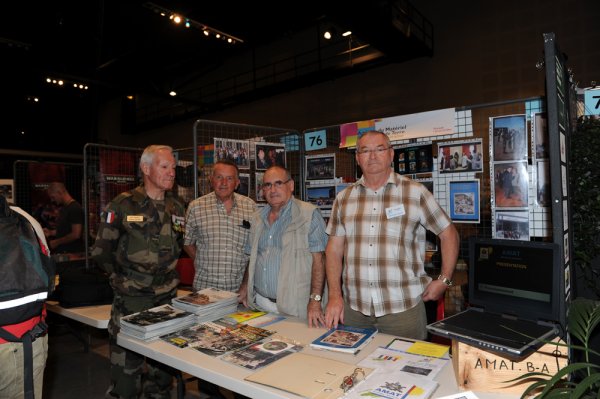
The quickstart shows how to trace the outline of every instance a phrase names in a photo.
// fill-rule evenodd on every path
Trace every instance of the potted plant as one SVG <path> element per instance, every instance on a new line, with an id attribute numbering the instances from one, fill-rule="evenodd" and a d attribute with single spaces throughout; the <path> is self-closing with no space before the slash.
<path id="1" fill-rule="evenodd" d="M 523 393 L 522 398 L 533 396 L 539 399 L 563 398 L 576 399 L 600 398 L 600 365 L 590 361 L 590 355 L 600 356 L 598 352 L 590 348 L 590 338 L 594 330 L 600 323 L 600 302 L 584 298 L 577 298 L 570 304 L 568 316 L 568 332 L 572 340 L 571 344 L 556 344 L 568 348 L 571 352 L 571 359 L 581 359 L 581 361 L 572 362 L 553 375 L 538 372 L 528 373 L 508 382 L 527 380 L 533 381 Z"/>

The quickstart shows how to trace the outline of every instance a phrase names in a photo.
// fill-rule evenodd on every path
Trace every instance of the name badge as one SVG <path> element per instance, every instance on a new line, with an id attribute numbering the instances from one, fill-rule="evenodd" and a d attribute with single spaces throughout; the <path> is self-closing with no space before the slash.
<path id="1" fill-rule="evenodd" d="M 128 215 L 126 219 L 127 222 L 143 222 L 144 220 L 144 216 L 142 215 Z"/>
<path id="2" fill-rule="evenodd" d="M 397 206 L 386 208 L 385 210 L 387 218 L 389 219 L 401 216 L 405 214 L 405 212 L 403 204 Z"/>

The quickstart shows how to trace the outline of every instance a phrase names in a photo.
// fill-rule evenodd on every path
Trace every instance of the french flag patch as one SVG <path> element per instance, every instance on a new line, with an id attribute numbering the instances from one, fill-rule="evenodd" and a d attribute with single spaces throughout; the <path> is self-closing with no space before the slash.
<path id="1" fill-rule="evenodd" d="M 115 213 L 112 211 L 108 211 L 106 215 L 106 223 L 110 223 L 109 224 L 113 222 L 115 218 Z"/>

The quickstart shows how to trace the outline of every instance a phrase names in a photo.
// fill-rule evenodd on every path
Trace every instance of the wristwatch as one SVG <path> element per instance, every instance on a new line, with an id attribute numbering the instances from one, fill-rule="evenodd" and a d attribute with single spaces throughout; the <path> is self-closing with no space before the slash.
<path id="1" fill-rule="evenodd" d="M 440 274 L 437 279 L 440 280 L 449 287 L 452 286 L 453 286 L 453 281 L 449 279 L 441 274 Z"/>
<path id="2" fill-rule="evenodd" d="M 315 301 L 320 302 L 322 300 L 322 296 L 318 294 L 310 294 L 310 299 Z"/>

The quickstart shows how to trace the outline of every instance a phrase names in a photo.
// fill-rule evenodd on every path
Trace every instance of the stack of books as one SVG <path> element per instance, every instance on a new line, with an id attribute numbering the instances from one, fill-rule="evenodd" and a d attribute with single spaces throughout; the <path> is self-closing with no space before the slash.
<path id="1" fill-rule="evenodd" d="M 323 349 L 333 351 L 355 354 L 361 350 L 374 338 L 378 331 L 374 328 L 362 328 L 342 325 L 338 325 L 337 328 L 332 328 L 312 342 L 310 346 L 315 349 Z"/>
<path id="2" fill-rule="evenodd" d="M 208 288 L 188 294 L 183 296 L 172 299 L 172 305 L 177 308 L 197 315 L 197 322 L 200 323 L 207 321 L 212 321 L 220 318 L 226 315 L 237 311 L 238 301 L 238 297 L 237 293 L 228 291 L 221 290 L 214 288 Z"/>
<path id="3" fill-rule="evenodd" d="M 120 319 L 120 324 L 121 332 L 136 338 L 144 340 L 151 340 L 165 334 L 168 334 L 191 326 L 196 323 L 196 316 L 192 313 L 177 309 L 170 305 L 166 304 L 125 316 Z"/>

